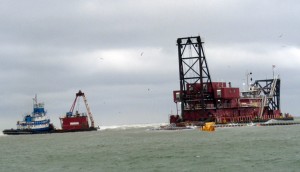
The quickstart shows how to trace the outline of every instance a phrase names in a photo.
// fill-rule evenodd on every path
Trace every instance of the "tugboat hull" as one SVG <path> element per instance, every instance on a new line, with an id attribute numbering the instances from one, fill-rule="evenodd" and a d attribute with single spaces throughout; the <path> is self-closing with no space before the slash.
<path id="1" fill-rule="evenodd" d="M 97 128 L 88 128 L 84 129 L 68 130 L 55 129 L 53 130 L 43 130 L 45 131 L 41 130 L 40 131 L 36 130 L 28 130 L 12 129 L 7 129 L 3 130 L 3 134 L 10 135 L 23 135 L 40 134 L 45 134 L 60 133 L 77 132 L 93 131 L 97 131 L 99 129 Z"/>
<path id="2" fill-rule="evenodd" d="M 3 134 L 10 135 L 21 135 L 36 134 L 46 134 L 52 132 L 51 130 L 31 130 L 21 129 L 23 130 L 17 129 L 5 129 L 7 130 L 3 130 Z"/>

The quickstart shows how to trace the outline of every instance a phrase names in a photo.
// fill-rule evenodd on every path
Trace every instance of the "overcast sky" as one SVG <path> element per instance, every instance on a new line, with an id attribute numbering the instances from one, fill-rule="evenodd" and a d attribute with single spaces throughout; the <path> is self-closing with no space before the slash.
<path id="1" fill-rule="evenodd" d="M 75 97 L 75 93 L 80 89 L 86 94 L 96 125 L 111 125 L 167 122 L 169 113 L 177 111 L 172 98 L 172 91 L 179 89 L 178 62 L 176 39 L 180 37 L 195 36 L 199 35 L 203 38 L 205 52 L 212 80 L 217 81 L 231 81 L 233 86 L 242 88 L 246 73 L 251 71 L 254 79 L 264 79 L 272 77 L 272 65 L 276 65 L 275 73 L 280 75 L 281 81 L 281 110 L 296 115 L 300 114 L 298 97 L 300 93 L 299 89 L 300 59 L 300 2 L 296 0 L 263 0 L 211 0 L 207 1 L 201 0 L 130 0 L 99 1 L 93 0 L 46 0 L 42 1 L 2 0 L 0 4 L 0 88 L 1 92 L 0 107 L 0 128 L 15 128 L 16 121 L 22 119 L 22 115 L 32 111 L 32 98 L 37 94 L 39 100 L 44 102 L 49 116 L 56 127 L 60 127 L 58 117 L 64 115 L 70 108 Z M 82 102 L 79 106 L 81 111 L 86 111 Z"/>

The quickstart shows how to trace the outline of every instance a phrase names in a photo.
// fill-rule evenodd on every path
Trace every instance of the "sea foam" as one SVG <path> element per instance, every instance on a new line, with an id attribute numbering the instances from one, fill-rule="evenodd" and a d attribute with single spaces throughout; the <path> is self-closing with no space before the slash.
<path id="1" fill-rule="evenodd" d="M 120 125 L 104 126 L 99 126 L 100 128 L 100 130 L 124 130 L 129 129 L 144 128 L 153 127 L 157 127 L 168 124 L 166 123 L 153 123 L 149 124 L 138 124 L 124 125 Z"/>

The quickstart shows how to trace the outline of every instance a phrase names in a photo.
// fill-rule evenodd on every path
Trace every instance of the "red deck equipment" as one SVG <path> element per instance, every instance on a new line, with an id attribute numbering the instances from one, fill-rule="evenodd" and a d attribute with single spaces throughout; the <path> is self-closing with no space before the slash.
<path id="1" fill-rule="evenodd" d="M 93 128 L 94 128 L 94 122 L 92 114 L 88 105 L 87 100 L 84 93 L 83 93 L 80 89 L 78 93 L 76 93 L 76 97 L 73 103 L 69 112 L 67 112 L 65 116 L 61 118 L 60 118 L 62 130 L 67 131 L 90 130 L 88 129 Z M 82 97 L 83 98 L 87 111 L 88 115 L 88 117 L 85 113 L 79 113 L 77 110 L 74 115 L 73 113 L 78 97 Z M 88 118 L 89 116 L 90 122 L 91 120 L 91 126 L 89 126 Z"/>

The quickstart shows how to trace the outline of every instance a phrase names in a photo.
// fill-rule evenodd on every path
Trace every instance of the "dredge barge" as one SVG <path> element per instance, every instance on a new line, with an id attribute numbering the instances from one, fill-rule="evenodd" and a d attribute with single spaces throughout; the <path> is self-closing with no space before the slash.
<path id="1" fill-rule="evenodd" d="M 284 120 L 293 120 L 292 116 L 287 114 L 283 115 L 280 109 L 280 79 L 277 75 L 270 79 L 261 80 L 257 80 L 250 84 L 247 90 L 243 91 L 236 87 L 233 87 L 230 82 L 213 82 L 209 71 L 200 36 L 197 37 L 192 37 L 178 38 L 177 41 L 179 64 L 179 68 L 180 90 L 173 91 L 173 99 L 176 104 L 177 110 L 177 114 L 171 114 L 170 119 L 170 124 L 174 123 L 178 126 L 183 126 L 187 124 L 202 125 L 206 122 L 215 122 L 216 124 L 237 123 L 264 122 L 271 119 Z M 252 74 L 250 72 L 247 77 Z M 182 113 L 179 116 L 178 112 Z"/>

